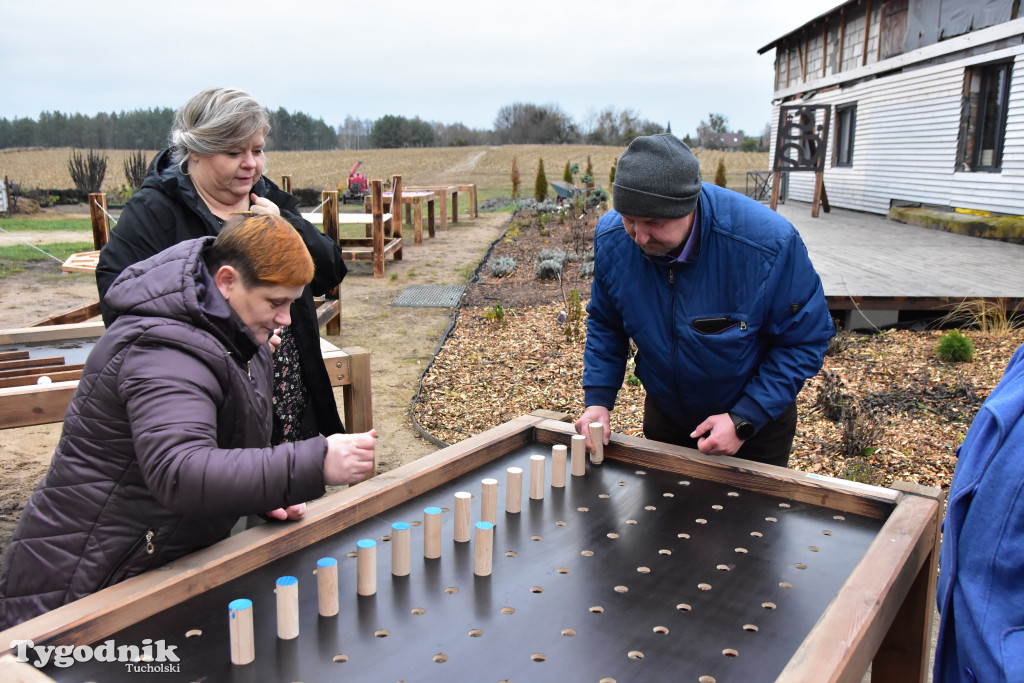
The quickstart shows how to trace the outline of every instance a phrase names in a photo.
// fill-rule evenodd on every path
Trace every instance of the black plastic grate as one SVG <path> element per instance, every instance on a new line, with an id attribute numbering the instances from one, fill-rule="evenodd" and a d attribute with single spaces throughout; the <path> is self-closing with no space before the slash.
<path id="1" fill-rule="evenodd" d="M 396 306 L 423 307 L 453 307 L 457 305 L 465 289 L 465 285 L 413 285 L 408 287 L 392 301 L 391 305 Z"/>

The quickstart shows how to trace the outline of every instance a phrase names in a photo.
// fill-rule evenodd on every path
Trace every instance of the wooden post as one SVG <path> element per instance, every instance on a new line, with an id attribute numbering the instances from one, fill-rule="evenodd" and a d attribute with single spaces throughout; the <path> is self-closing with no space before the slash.
<path id="1" fill-rule="evenodd" d="M 506 487 L 506 513 L 519 513 L 521 510 L 523 469 L 519 467 L 508 467 L 506 471 L 507 472 Z"/>
<path id="2" fill-rule="evenodd" d="M 322 191 L 322 198 L 324 204 L 322 209 L 323 223 L 323 231 L 335 244 L 339 244 L 339 228 L 338 195 L 337 191 Z M 325 326 L 325 334 L 337 336 L 341 334 L 341 328 L 342 308 L 339 288 L 335 287 L 326 297 L 338 301 L 338 310 L 337 315 L 328 320 Z"/>
<path id="3" fill-rule="evenodd" d="M 472 496 L 469 492 L 461 491 L 454 494 L 455 499 L 454 510 L 454 532 L 453 539 L 457 542 L 467 542 L 470 540 L 471 518 L 471 503 Z"/>
<path id="4" fill-rule="evenodd" d="M 822 193 L 824 189 L 823 176 L 823 172 L 815 172 L 815 181 L 811 212 L 811 216 L 815 218 L 819 217 L 819 206 L 822 200 Z"/>
<path id="5" fill-rule="evenodd" d="M 552 463 L 551 484 L 553 488 L 561 488 L 565 486 L 566 479 L 565 478 L 567 454 L 567 446 L 559 444 L 552 447 Z"/>
<path id="6" fill-rule="evenodd" d="M 281 189 L 287 193 L 292 194 L 292 175 L 282 175 Z"/>
<path id="7" fill-rule="evenodd" d="M 392 234 L 394 238 L 402 239 L 402 179 L 401 175 L 392 175 L 392 202 L 391 206 L 392 224 Z M 393 256 L 394 260 L 398 261 L 402 260 L 402 247 L 400 246 L 394 252 Z"/>
<path id="8" fill-rule="evenodd" d="M 494 526 L 491 522 L 482 521 L 476 523 L 475 527 L 476 531 L 475 536 L 474 559 L 474 574 L 477 576 L 488 576 L 492 573 L 493 555 L 493 530 Z"/>
<path id="9" fill-rule="evenodd" d="M 298 579 L 293 576 L 282 576 L 277 579 L 275 591 L 277 607 L 277 623 L 278 635 L 280 639 L 288 640 L 296 638 L 299 634 Z"/>
<path id="10" fill-rule="evenodd" d="M 413 210 L 413 216 L 411 220 L 414 228 L 414 241 L 415 245 L 419 246 L 423 244 L 422 233 L 422 197 L 417 197 L 409 208 Z"/>
<path id="11" fill-rule="evenodd" d="M 383 278 L 385 274 L 384 238 L 383 211 L 383 188 L 381 179 L 373 179 L 371 183 L 372 207 L 371 212 L 373 217 L 372 230 L 373 264 L 374 277 Z"/>
<path id="12" fill-rule="evenodd" d="M 372 539 L 362 539 L 357 542 L 357 593 L 361 596 L 370 596 L 376 594 L 376 542 Z"/>
<path id="13" fill-rule="evenodd" d="M 589 426 L 590 436 L 593 443 L 594 449 L 591 455 L 591 461 L 594 465 L 603 463 L 603 449 L 604 427 L 602 423 L 598 422 L 592 422 Z"/>
<path id="14" fill-rule="evenodd" d="M 571 437 L 571 451 L 570 458 L 571 466 L 570 468 L 572 476 L 584 476 L 586 469 L 586 450 L 585 445 L 586 441 L 586 437 L 582 435 L 576 434 Z"/>
<path id="15" fill-rule="evenodd" d="M 428 234 L 432 239 L 435 235 L 435 212 L 436 194 L 435 199 L 427 201 L 428 213 Z"/>
<path id="16" fill-rule="evenodd" d="M 498 480 L 491 478 L 486 478 L 482 480 L 481 508 L 480 516 L 481 520 L 496 524 L 497 496 Z"/>
<path id="17" fill-rule="evenodd" d="M 437 559 L 441 557 L 442 515 L 442 510 L 438 507 L 431 506 L 424 509 L 424 519 L 423 523 L 424 535 L 424 557 L 428 559 Z"/>
<path id="18" fill-rule="evenodd" d="M 773 175 L 770 202 L 770 208 L 773 210 L 777 210 L 780 186 L 781 172 L 774 170 Z"/>
<path id="19" fill-rule="evenodd" d="M 395 576 L 407 576 L 410 572 L 411 542 L 411 524 L 403 522 L 397 522 L 392 524 L 392 574 Z"/>
<path id="20" fill-rule="evenodd" d="M 252 601 L 248 599 L 236 599 L 229 603 L 229 626 L 230 654 L 232 663 L 236 665 L 243 665 L 251 663 L 255 659 Z"/>
<path id="21" fill-rule="evenodd" d="M 530 499 L 535 500 L 543 499 L 545 486 L 545 474 L 546 458 L 542 455 L 537 454 L 530 457 L 530 468 L 529 495 Z"/>
<path id="22" fill-rule="evenodd" d="M 867 62 L 867 51 L 868 47 L 871 22 L 871 4 L 870 0 L 867 0 L 865 14 L 865 29 L 862 51 L 861 66 L 865 66 Z"/>
<path id="23" fill-rule="evenodd" d="M 337 615 L 339 611 L 337 560 L 332 557 L 326 557 L 318 560 L 316 570 L 318 590 L 318 608 L 320 616 L 329 617 Z"/>
<path id="24" fill-rule="evenodd" d="M 89 207 L 92 226 L 94 248 L 98 250 L 103 248 L 108 241 L 109 227 L 106 211 L 107 206 L 105 197 L 105 193 L 89 193 Z"/>

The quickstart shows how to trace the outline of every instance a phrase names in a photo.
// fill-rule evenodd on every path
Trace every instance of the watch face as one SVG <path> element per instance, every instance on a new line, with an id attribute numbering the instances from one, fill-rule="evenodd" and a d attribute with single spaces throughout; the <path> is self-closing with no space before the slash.
<path id="1" fill-rule="evenodd" d="M 744 421 L 740 421 L 736 426 L 736 436 L 742 440 L 746 440 L 752 437 L 755 433 L 755 429 L 752 423 Z"/>

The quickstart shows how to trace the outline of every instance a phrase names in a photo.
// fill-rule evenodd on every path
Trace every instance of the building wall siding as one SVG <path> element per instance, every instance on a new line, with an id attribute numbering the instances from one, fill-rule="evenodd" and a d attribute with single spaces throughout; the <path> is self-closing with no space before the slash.
<path id="1" fill-rule="evenodd" d="M 773 150 L 780 104 L 830 104 L 834 106 L 827 149 L 833 160 L 827 161 L 823 180 L 829 201 L 834 206 L 885 214 L 894 202 L 909 202 L 992 211 L 1024 216 L 1024 45 L 985 54 L 934 66 L 914 69 L 816 93 L 809 100 L 794 99 L 774 104 L 772 124 Z M 1001 173 L 956 172 L 965 68 L 1009 57 L 1014 59 Z M 857 103 L 852 166 L 834 167 L 835 105 Z M 813 199 L 814 173 L 790 173 L 788 197 L 805 202 Z M 863 40 L 863 16 L 859 40 Z"/>

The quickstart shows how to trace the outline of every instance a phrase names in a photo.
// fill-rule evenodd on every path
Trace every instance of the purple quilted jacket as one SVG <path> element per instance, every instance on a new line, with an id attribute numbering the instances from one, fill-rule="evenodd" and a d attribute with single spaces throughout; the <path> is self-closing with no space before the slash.
<path id="1" fill-rule="evenodd" d="M 91 352 L 65 418 L 62 434 L 48 471 L 29 500 L 4 559 L 0 585 L 0 630 L 158 566 L 225 538 L 238 518 L 314 499 L 324 493 L 323 466 L 327 442 L 323 436 L 269 448 L 271 425 L 271 360 L 268 344 L 260 345 L 227 304 L 214 285 L 201 256 L 212 236 L 180 243 L 125 270 L 107 293 L 106 302 L 120 314 Z"/>

